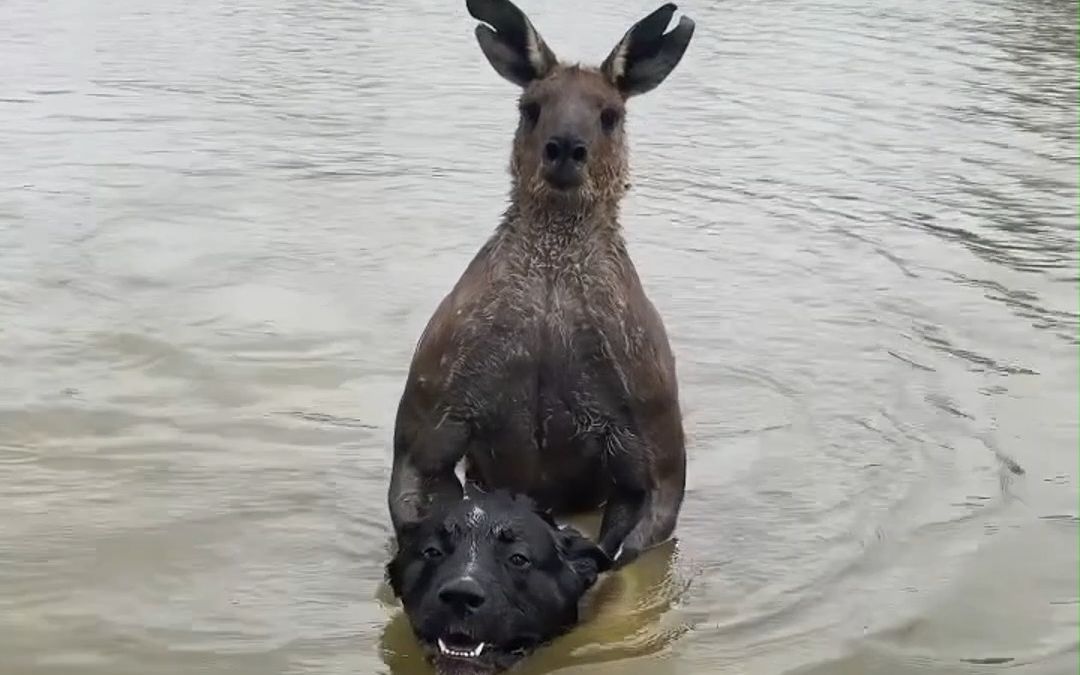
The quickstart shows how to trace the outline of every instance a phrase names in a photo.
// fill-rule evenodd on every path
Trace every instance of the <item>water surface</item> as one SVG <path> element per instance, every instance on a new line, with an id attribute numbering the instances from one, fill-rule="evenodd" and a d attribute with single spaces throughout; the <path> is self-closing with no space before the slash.
<path id="1" fill-rule="evenodd" d="M 394 410 L 416 338 L 436 304 L 495 225 L 504 205 L 516 92 L 482 58 L 463 2 L 8 1 L 0 5 L 0 536 L 0 673 L 18 675 L 423 673 L 398 610 L 380 585 L 390 537 L 384 499 Z M 678 361 L 691 461 L 678 541 L 605 581 L 590 600 L 584 626 L 534 657 L 525 672 L 858 674 L 1073 673 L 1077 657 L 1078 287 L 1076 5 L 1062 0 L 810 0 L 800 3 L 686 0 L 698 30 L 683 63 L 662 87 L 630 104 L 634 183 L 623 210 L 626 235 L 647 289 L 665 318 Z M 597 63 L 650 2 L 522 3 L 560 56 Z"/>

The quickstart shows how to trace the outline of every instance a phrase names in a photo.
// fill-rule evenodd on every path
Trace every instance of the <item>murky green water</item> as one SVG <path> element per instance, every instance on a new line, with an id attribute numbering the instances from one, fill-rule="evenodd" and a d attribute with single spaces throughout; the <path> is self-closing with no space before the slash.
<path id="1" fill-rule="evenodd" d="M 0 9 L 0 674 L 119 675 L 422 672 L 398 610 L 379 586 L 390 540 L 384 499 L 394 409 L 414 343 L 429 313 L 494 226 L 503 207 L 515 89 L 493 73 L 476 46 L 464 2 L 5 1 Z M 526 672 L 840 674 L 1073 673 L 1078 653 L 1077 5 L 1063 0 L 813 0 L 797 2 L 686 0 L 698 29 L 687 56 L 668 83 L 630 106 L 635 182 L 623 214 L 631 251 L 677 351 L 691 455 L 689 487 L 676 544 L 607 579 L 591 599 L 586 624 L 533 659 Z M 549 42 L 563 57 L 598 61 L 650 3 L 521 1 Z"/>

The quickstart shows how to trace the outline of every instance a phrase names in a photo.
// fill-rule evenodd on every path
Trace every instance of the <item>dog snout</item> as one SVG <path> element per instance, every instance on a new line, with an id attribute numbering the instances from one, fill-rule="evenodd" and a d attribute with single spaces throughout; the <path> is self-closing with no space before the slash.
<path id="1" fill-rule="evenodd" d="M 441 602 L 458 610 L 475 610 L 482 606 L 486 599 L 486 594 L 483 588 L 477 581 L 470 577 L 461 577 L 447 582 L 439 590 L 438 597 Z"/>

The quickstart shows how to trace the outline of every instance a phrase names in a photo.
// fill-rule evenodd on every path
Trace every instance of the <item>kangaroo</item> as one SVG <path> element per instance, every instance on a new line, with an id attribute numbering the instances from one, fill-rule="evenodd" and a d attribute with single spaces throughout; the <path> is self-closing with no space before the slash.
<path id="1" fill-rule="evenodd" d="M 573 513 L 604 507 L 597 544 L 620 567 L 645 551 L 671 537 L 685 495 L 686 454 L 674 358 L 662 319 L 643 289 L 621 233 L 618 206 L 628 187 L 628 149 L 624 124 L 626 100 L 656 88 L 680 62 L 696 24 L 685 16 L 665 34 L 677 6 L 667 3 L 631 27 L 598 68 L 560 62 L 525 14 L 508 0 L 466 0 L 481 50 L 497 74 L 522 89 L 518 102 L 520 116 L 511 153 L 509 203 L 497 227 L 438 306 L 418 340 L 396 414 L 392 474 L 387 498 L 396 533 L 420 521 L 435 500 L 460 499 L 464 490 L 454 470 L 465 459 L 465 480 L 482 490 L 505 489 L 525 494 L 550 512 Z"/>

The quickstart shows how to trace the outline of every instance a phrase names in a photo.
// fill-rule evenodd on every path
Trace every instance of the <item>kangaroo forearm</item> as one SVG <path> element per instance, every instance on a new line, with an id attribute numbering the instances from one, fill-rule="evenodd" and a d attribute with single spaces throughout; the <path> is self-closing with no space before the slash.
<path id="1" fill-rule="evenodd" d="M 391 517 L 395 530 L 400 530 L 403 525 L 419 521 L 431 504 L 444 499 L 460 499 L 462 495 L 462 487 L 453 470 L 431 475 L 421 474 L 412 464 L 406 464 L 397 469 L 391 483 L 389 502 Z"/>
<path id="2" fill-rule="evenodd" d="M 397 450 L 388 493 L 388 501 L 394 528 L 398 532 L 404 524 L 420 520 L 429 506 L 436 501 L 444 499 L 461 499 L 462 487 L 455 473 L 456 464 L 463 456 L 468 437 L 465 424 L 445 418 L 441 423 L 406 435 L 409 441 L 403 441 Z"/>
<path id="3" fill-rule="evenodd" d="M 645 504 L 644 493 L 621 491 L 616 490 L 606 504 L 603 515 L 598 540 L 600 548 L 612 559 L 619 563 L 620 551 L 626 538 L 638 525 L 641 513 Z"/>

